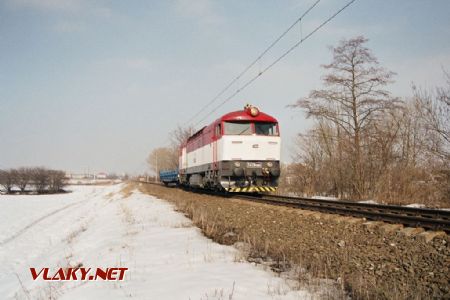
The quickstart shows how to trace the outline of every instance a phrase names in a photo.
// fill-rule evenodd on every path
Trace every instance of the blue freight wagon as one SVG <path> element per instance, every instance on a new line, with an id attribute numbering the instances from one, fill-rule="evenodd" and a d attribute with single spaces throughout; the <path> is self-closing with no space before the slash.
<path id="1" fill-rule="evenodd" d="M 178 170 L 169 170 L 167 171 L 160 171 L 159 173 L 160 181 L 164 183 L 166 186 L 170 184 L 176 185 L 177 183 L 178 185 Z"/>

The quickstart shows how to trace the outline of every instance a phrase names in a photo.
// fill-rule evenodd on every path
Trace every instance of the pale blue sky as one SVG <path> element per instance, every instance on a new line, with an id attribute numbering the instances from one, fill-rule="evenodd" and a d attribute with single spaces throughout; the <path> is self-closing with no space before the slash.
<path id="1" fill-rule="evenodd" d="M 77 172 L 89 169 L 93 171 L 138 172 L 146 170 L 145 158 L 152 149 L 167 144 L 167 133 L 179 124 L 183 125 L 200 107 L 208 102 L 271 42 L 311 5 L 314 1 L 237 1 L 187 0 L 155 1 L 26 0 L 1 0 L 0 9 L 0 168 L 28 165 L 42 165 Z M 210 116 L 204 124 L 224 113 L 239 109 L 246 103 L 251 103 L 279 119 L 283 136 L 283 159 L 288 161 L 291 142 L 297 133 L 305 131 L 309 125 L 302 113 L 285 107 L 312 89 L 320 87 L 321 65 L 330 61 L 331 56 L 327 46 L 336 44 L 340 39 L 363 35 L 370 39 L 368 45 L 383 65 L 398 74 L 390 90 L 398 96 L 409 97 L 411 81 L 427 87 L 442 83 L 441 66 L 450 70 L 450 0 L 423 1 L 415 0 L 391 1 L 357 0 L 355 3 L 246 90 Z M 348 1 L 322 0 L 306 18 L 248 74 L 253 75 L 298 40 L 302 32 L 306 34 Z M 237 89 L 237 84 L 225 96 Z"/>

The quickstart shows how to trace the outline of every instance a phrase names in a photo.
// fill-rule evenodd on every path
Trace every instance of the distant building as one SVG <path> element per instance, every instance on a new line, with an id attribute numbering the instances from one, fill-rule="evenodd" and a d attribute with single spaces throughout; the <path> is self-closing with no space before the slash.
<path id="1" fill-rule="evenodd" d="M 73 173 L 66 173 L 65 178 L 68 179 L 94 179 L 94 175 L 90 174 L 80 173 L 79 174 Z"/>
<path id="2" fill-rule="evenodd" d="M 96 179 L 107 179 L 108 175 L 106 173 L 102 172 L 98 173 L 97 172 Z"/>
<path id="3" fill-rule="evenodd" d="M 67 173 L 66 175 L 67 183 L 70 185 L 90 185 L 97 184 L 95 185 L 110 184 L 119 183 L 122 181 L 118 176 L 113 174 L 109 174 L 105 172 L 100 172 L 96 174 L 89 174 L 83 173 L 85 174 Z"/>

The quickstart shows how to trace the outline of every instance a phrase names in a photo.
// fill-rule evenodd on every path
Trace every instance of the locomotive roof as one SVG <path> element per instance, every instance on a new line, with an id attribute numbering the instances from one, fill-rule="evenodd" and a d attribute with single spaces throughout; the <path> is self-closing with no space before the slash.
<path id="1" fill-rule="evenodd" d="M 254 117 L 249 114 L 247 110 L 241 110 L 239 111 L 235 111 L 224 115 L 219 119 L 222 121 L 249 121 L 270 122 L 277 122 L 277 120 L 271 116 L 259 111 L 258 115 Z"/>
<path id="2" fill-rule="evenodd" d="M 275 123 L 278 121 L 273 117 L 260 111 L 259 110 L 257 116 L 253 116 L 250 114 L 248 109 L 243 109 L 245 110 L 241 110 L 228 113 L 219 118 L 218 120 L 223 121 L 246 121 L 267 122 L 271 122 Z M 195 138 L 201 134 L 207 126 L 205 126 L 199 130 L 192 135 L 186 140 L 189 141 Z M 217 122 L 216 120 L 213 124 Z"/>

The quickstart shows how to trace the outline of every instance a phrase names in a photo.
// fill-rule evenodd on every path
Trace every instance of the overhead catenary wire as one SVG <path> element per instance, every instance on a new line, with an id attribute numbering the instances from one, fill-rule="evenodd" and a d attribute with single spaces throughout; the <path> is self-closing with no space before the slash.
<path id="1" fill-rule="evenodd" d="M 276 59 L 270 64 L 256 75 L 246 82 L 238 89 L 228 97 L 224 100 L 217 106 L 215 108 L 208 112 L 208 114 L 196 123 L 195 122 L 194 128 L 208 117 L 218 109 L 229 101 L 249 86 L 261 76 L 295 49 L 324 26 L 328 23 L 343 11 L 353 3 L 357 0 L 351 0 L 345 5 L 328 18 L 309 33 L 292 46 L 280 56 Z"/>
<path id="2" fill-rule="evenodd" d="M 204 111 L 218 99 L 235 83 L 253 67 L 257 62 L 261 60 L 263 56 L 273 48 L 276 44 L 304 18 L 321 0 L 316 0 L 300 17 L 296 19 L 294 23 L 292 24 L 277 38 L 255 59 L 240 73 L 231 81 L 213 98 L 194 115 L 184 124 L 189 125 L 192 121 Z"/>

